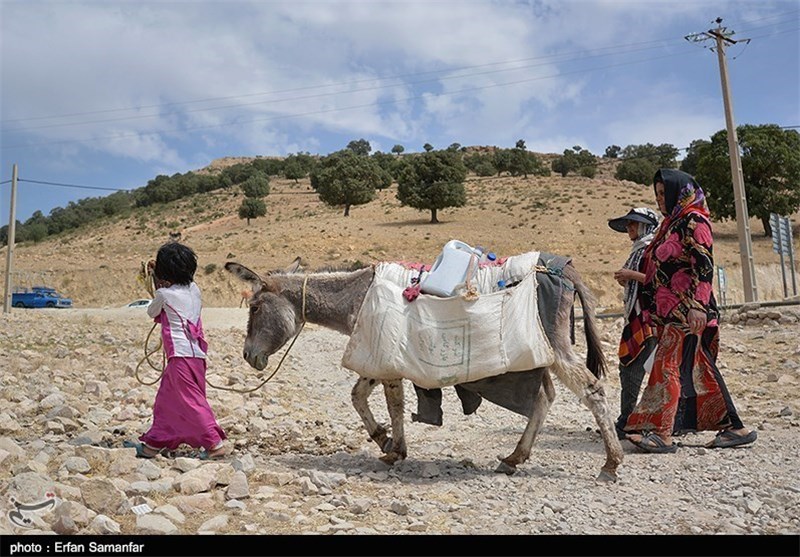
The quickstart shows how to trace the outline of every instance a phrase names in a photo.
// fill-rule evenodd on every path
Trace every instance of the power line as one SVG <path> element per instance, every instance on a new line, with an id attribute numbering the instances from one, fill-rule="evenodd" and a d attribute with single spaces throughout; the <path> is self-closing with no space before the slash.
<path id="1" fill-rule="evenodd" d="M 57 118 L 63 118 L 128 111 L 137 111 L 149 109 L 228 100 L 273 94 L 291 93 L 315 89 L 339 86 L 348 86 L 377 81 L 397 79 L 449 72 L 467 70 L 498 65 L 549 59 L 559 57 L 567 57 L 585 55 L 587 51 L 574 51 L 564 53 L 502 61 L 498 61 L 481 64 L 402 74 L 329 84 L 315 85 L 272 91 L 252 93 L 243 95 L 226 96 L 150 105 L 143 105 L 124 108 L 98 110 L 66 114 L 2 120 L 0 122 L 4 124 L 15 122 L 30 121 Z M 653 40 L 615 45 L 589 50 L 589 53 L 612 49 L 617 49 L 652 44 L 659 44 L 669 41 L 674 41 L 678 37 L 671 36 Z M 767 20 L 784 19 L 788 16 L 800 13 L 800 9 L 749 20 L 740 24 L 745 25 Z M 771 26 L 767 25 L 745 29 L 745 32 Z M 776 24 L 785 23 L 779 20 Z"/>
<path id="2" fill-rule="evenodd" d="M 293 102 L 337 95 L 351 95 L 358 93 L 386 89 L 399 86 L 408 87 L 451 80 L 469 78 L 507 72 L 529 69 L 551 64 L 553 62 L 542 62 L 542 63 L 476 72 L 467 74 L 446 76 L 424 80 L 407 82 L 400 84 L 390 84 L 326 93 L 320 93 L 296 97 L 277 99 L 271 99 L 249 103 L 243 103 L 162 113 L 144 115 L 124 116 L 115 118 L 77 122 L 69 122 L 19 128 L 7 128 L 0 131 L 5 133 L 26 132 L 41 129 L 95 124 L 163 117 L 189 114 L 197 112 L 205 112 L 285 102 Z M 562 60 L 561 63 L 566 63 L 574 61 L 584 61 L 588 59 L 613 55 L 626 54 L 659 48 L 655 46 L 650 47 L 606 54 L 583 56 L 579 58 Z"/>
<path id="3" fill-rule="evenodd" d="M 357 109 L 389 105 L 410 101 L 424 99 L 432 93 L 421 93 L 423 94 L 363 104 L 291 114 L 287 114 L 262 118 L 254 118 L 240 119 L 223 123 L 200 126 L 174 128 L 166 130 L 120 134 L 113 136 L 104 136 L 85 139 L 70 139 L 39 142 L 3 146 L 0 150 L 16 149 L 46 145 L 72 143 L 84 143 L 103 140 L 113 140 L 164 134 L 164 133 L 193 131 L 226 127 L 230 125 L 239 125 L 247 123 L 264 122 L 318 115 Z M 449 96 L 513 85 L 583 73 L 593 72 L 623 66 L 685 55 L 681 52 L 657 57 L 624 62 L 597 67 L 577 70 L 507 82 L 443 92 L 434 94 L 438 97 Z"/>
<path id="4" fill-rule="evenodd" d="M 90 186 L 74 184 L 69 184 L 53 182 L 31 180 L 19 178 L 18 181 L 21 182 L 25 182 L 39 184 L 54 186 L 75 188 L 95 190 L 114 191 L 114 192 L 123 191 L 130 191 L 125 189 L 115 188 L 107 188 L 94 186 Z"/>
<path id="5" fill-rule="evenodd" d="M 71 184 L 18 178 L 18 182 L 25 182 L 45 185 L 83 189 L 110 191 L 116 192 L 125 191 L 130 191 L 129 189 L 109 188 L 75 184 Z M 655 151 L 644 155 L 625 157 L 616 157 L 615 160 L 620 161 L 636 160 L 641 159 L 646 159 L 663 154 L 670 154 L 669 150 Z M 800 129 L 800 125 L 793 125 L 791 126 L 777 126 L 781 129 Z M 685 147 L 674 147 L 674 150 L 681 151 L 689 151 L 691 146 Z M 11 182 L 11 179 L 0 182 L 0 186 Z M 602 157 L 598 155 L 594 155 L 598 158 Z"/>
<path id="6" fill-rule="evenodd" d="M 562 62 L 570 62 L 569 57 L 576 56 L 587 57 L 587 51 L 573 51 L 542 56 L 492 62 L 481 64 L 381 77 L 329 84 L 306 86 L 302 87 L 232 96 L 216 97 L 162 104 L 149 105 L 66 114 L 4 120 L 0 122 L 4 124 L 19 122 L 66 118 L 91 115 L 164 108 L 184 105 L 263 96 L 342 86 L 349 86 L 366 83 L 473 69 L 523 62 L 538 61 L 566 57 Z M 413 85 L 425 82 L 459 78 L 522 69 L 539 65 L 538 64 L 458 76 L 447 76 L 433 80 L 371 87 L 354 91 L 350 90 L 312 95 L 306 97 L 261 101 L 253 103 L 204 108 L 189 111 L 127 116 L 111 119 L 73 123 L 52 124 L 34 127 L 5 129 L 5 131 L 21 131 L 70 125 L 79 125 L 145 118 L 228 108 L 266 103 L 291 101 L 330 95 L 343 94 L 390 87 L 398 85 Z M 655 46 L 625 51 L 598 54 L 603 51 L 626 49 L 643 45 L 660 45 L 675 38 L 675 36 L 661 39 L 597 48 L 588 51 L 590 58 L 602 56 L 624 54 L 659 47 Z M 800 10 L 796 10 L 750 21 L 753 22 L 773 19 L 796 13 Z M 752 28 L 759 29 L 776 25 L 771 24 Z"/>
<path id="7" fill-rule="evenodd" d="M 101 114 L 116 112 L 137 111 L 149 109 L 228 100 L 258 96 L 300 92 L 309 90 L 342 86 L 350 86 L 365 83 L 395 79 L 400 79 L 447 72 L 461 71 L 500 65 L 551 59 L 562 57 L 568 58 L 574 56 L 586 57 L 587 50 L 502 61 L 498 61 L 482 64 L 465 66 L 390 76 L 319 85 L 314 85 L 294 88 L 232 96 L 216 97 L 162 104 L 146 105 L 124 108 L 82 112 L 78 113 L 3 120 L 0 123 L 5 124 L 9 123 Z M 651 44 L 662 44 L 666 41 L 674 41 L 676 36 L 662 39 L 597 48 L 588 51 L 591 57 L 602 56 L 591 52 L 600 52 L 605 50 L 618 49 Z M 612 52 L 608 54 L 626 54 L 622 52 Z M 633 52 L 647 49 L 637 49 L 630 52 Z"/>

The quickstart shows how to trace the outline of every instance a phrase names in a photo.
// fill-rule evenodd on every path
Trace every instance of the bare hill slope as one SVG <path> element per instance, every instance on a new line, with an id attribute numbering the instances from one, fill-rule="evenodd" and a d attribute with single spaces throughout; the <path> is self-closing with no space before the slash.
<path id="1" fill-rule="evenodd" d="M 201 266 L 196 278 L 208 307 L 238 306 L 241 286 L 221 268 L 227 260 L 235 260 L 259 271 L 284 267 L 299 255 L 308 269 L 392 260 L 433 261 L 447 240 L 458 239 L 473 245 L 482 245 L 502 256 L 537 250 L 571 256 L 606 312 L 620 308 L 622 290 L 612 279 L 612 273 L 622 265 L 631 247 L 627 237 L 608 228 L 607 219 L 626 213 L 631 206 L 655 206 L 651 188 L 611 178 L 603 168 L 596 179 L 568 176 L 467 178 L 468 206 L 439 211 L 440 224 L 430 224 L 430 214 L 399 205 L 395 186 L 380 192 L 375 202 L 351 208 L 351 217 L 343 217 L 343 210 L 323 205 L 307 181 L 272 179 L 267 216 L 247 222 L 236 217 L 242 197 L 238 187 L 196 196 L 164 206 L 137 209 L 131 217 L 111 220 L 37 244 L 22 244 L 15 247 L 13 284 L 23 286 L 45 282 L 72 297 L 78 307 L 114 307 L 148 295 L 136 277 L 141 262 L 152 257 L 171 232 L 181 231 L 183 241 L 197 251 Z M 751 228 L 759 300 L 783 299 L 782 279 L 778 255 L 773 254 L 771 240 L 763 236 L 761 224 L 753 218 Z M 743 303 L 739 248 L 735 222 L 715 222 L 715 262 L 727 270 L 727 303 Z M 240 159 L 226 159 L 209 164 L 209 170 Z M 0 266 L 5 271 L 5 247 Z"/>

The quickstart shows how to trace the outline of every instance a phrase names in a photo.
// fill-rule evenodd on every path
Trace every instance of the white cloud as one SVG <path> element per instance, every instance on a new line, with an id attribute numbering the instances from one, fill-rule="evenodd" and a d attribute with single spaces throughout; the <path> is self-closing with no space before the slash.
<path id="1" fill-rule="evenodd" d="M 599 154 L 610 144 L 671 143 L 679 148 L 725 127 L 715 55 L 683 40 L 685 34 L 705 30 L 720 13 L 734 28 L 759 29 L 762 36 L 746 48 L 731 69 L 736 113 L 755 123 L 799 124 L 797 31 L 774 35 L 771 24 L 786 24 L 786 3 L 779 0 L 754 3 L 707 0 L 677 3 L 665 0 L 538 0 L 534 2 L 450 1 L 328 1 L 60 2 L 29 0 L 0 3 L 3 164 L 20 153 L 35 165 L 38 157 L 63 160 L 64 168 L 97 165 L 113 172 L 123 163 L 140 165 L 140 176 L 153 168 L 197 167 L 200 156 L 215 157 L 245 153 L 280 154 L 302 151 L 326 153 L 343 147 L 352 138 L 365 137 L 389 150 L 396 142 L 415 152 L 427 141 L 440 148 L 452 143 L 509 146 L 522 137 L 530 149 L 559 152 L 577 143 Z M 74 116 L 52 120 L 31 118 L 67 114 Z M 35 144 L 31 149 L 9 149 L 22 144 Z"/>

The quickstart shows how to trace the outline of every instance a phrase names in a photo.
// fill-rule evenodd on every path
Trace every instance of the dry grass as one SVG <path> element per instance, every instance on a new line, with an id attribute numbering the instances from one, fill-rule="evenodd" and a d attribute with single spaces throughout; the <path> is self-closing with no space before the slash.
<path id="1" fill-rule="evenodd" d="M 72 297 L 78 307 L 118 306 L 148 294 L 135 277 L 141 261 L 151 258 L 173 230 L 181 230 L 184 242 L 197 251 L 201 266 L 196 278 L 208 307 L 238 306 L 241 286 L 222 269 L 225 262 L 233 259 L 258 271 L 282 268 L 301 255 L 307 269 L 391 260 L 433 261 L 446 241 L 454 239 L 489 248 L 500 256 L 536 250 L 571 256 L 598 299 L 600 308 L 613 312 L 621 306 L 621 289 L 611 278 L 627 257 L 631 241 L 607 227 L 607 219 L 626 213 L 632 206 L 655 206 L 651 188 L 611 178 L 609 169 L 602 169 L 597 178 L 572 177 L 470 177 L 467 182 L 468 206 L 438 212 L 439 224 L 430 224 L 430 214 L 401 206 L 396 197 L 396 185 L 384 191 L 370 204 L 352 207 L 350 217 L 342 217 L 343 209 L 324 206 L 306 180 L 294 181 L 273 178 L 266 217 L 252 220 L 249 226 L 235 215 L 242 198 L 237 188 L 200 195 L 162 207 L 137 210 L 132 216 L 107 222 L 34 245 L 17 245 L 14 259 L 15 283 L 47 282 Z M 778 256 L 772 252 L 771 240 L 764 237 L 761 225 L 755 218 L 750 224 L 760 300 L 783 299 L 782 280 Z M 729 303 L 743 303 L 739 248 L 735 221 L 714 223 L 716 263 L 726 268 Z M 787 278 L 791 295 L 791 279 L 787 265 Z M 5 248 L 0 269 L 5 270 Z"/>

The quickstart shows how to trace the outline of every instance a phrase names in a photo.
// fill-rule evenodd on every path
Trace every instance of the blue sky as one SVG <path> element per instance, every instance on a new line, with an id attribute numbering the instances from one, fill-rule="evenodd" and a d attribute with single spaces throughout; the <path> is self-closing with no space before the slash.
<path id="1" fill-rule="evenodd" d="M 438 0 L 384 1 L 72 1 L 0 0 L 0 182 L 9 182 L 16 162 L 21 180 L 18 189 L 17 219 L 24 222 L 37 209 L 44 213 L 75 200 L 142 186 L 158 174 L 188 173 L 222 156 L 288 155 L 299 151 L 324 154 L 343 148 L 352 139 L 366 138 L 375 150 L 388 151 L 398 142 L 409 152 L 418 152 L 426 142 L 442 149 L 453 143 L 510 147 L 523 138 L 531 151 L 560 153 L 577 144 L 601 156 L 609 145 L 669 143 L 680 149 L 725 127 L 719 68 L 712 41 L 690 42 L 684 37 L 714 28 L 717 17 L 738 42 L 727 50 L 735 123 L 800 126 L 800 0 L 551 0 L 531 1 Z M 0 225 L 8 224 L 10 183 L 0 185 Z M 35 181 L 74 185 L 84 188 L 39 184 Z"/>

